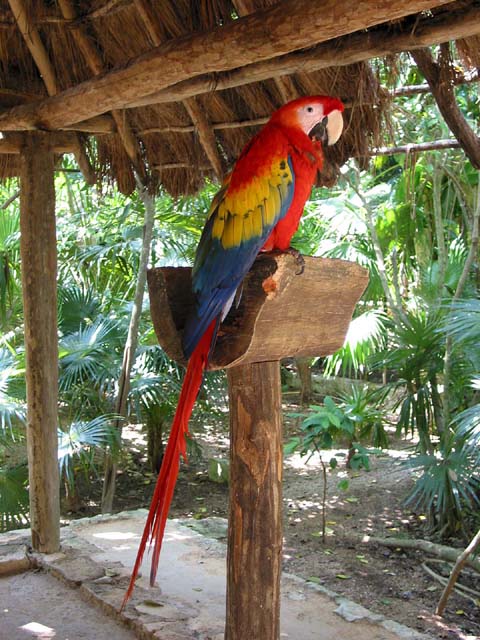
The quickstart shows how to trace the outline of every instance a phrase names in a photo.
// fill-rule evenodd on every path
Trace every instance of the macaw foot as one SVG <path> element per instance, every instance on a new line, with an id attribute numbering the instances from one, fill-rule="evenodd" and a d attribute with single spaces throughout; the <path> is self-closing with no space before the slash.
<path id="1" fill-rule="evenodd" d="M 300 252 L 300 251 L 292 247 L 290 247 L 284 252 L 293 256 L 300 270 L 295 275 L 299 275 L 303 274 L 305 267 L 305 261 L 304 257 Z"/>

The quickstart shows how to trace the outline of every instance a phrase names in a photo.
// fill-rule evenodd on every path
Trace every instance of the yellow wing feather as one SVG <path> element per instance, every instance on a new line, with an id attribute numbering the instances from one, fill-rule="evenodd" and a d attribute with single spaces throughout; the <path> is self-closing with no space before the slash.
<path id="1" fill-rule="evenodd" d="M 227 183 L 224 188 L 214 200 L 209 216 L 214 216 L 212 228 L 212 238 L 220 240 L 224 249 L 229 249 L 237 247 L 250 240 L 263 237 L 276 224 L 282 211 L 283 206 L 291 193 L 293 178 L 290 167 L 286 159 L 280 158 L 274 161 L 268 171 L 263 176 L 254 176 L 249 184 L 233 192 Z"/>

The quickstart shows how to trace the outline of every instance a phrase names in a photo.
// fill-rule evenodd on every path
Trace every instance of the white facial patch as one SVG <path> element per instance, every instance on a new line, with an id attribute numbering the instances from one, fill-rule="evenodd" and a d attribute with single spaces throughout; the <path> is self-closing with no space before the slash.
<path id="1" fill-rule="evenodd" d="M 297 114 L 298 120 L 298 124 L 307 135 L 318 122 L 321 122 L 324 116 L 323 105 L 316 103 L 312 103 L 301 107 L 298 109 Z"/>

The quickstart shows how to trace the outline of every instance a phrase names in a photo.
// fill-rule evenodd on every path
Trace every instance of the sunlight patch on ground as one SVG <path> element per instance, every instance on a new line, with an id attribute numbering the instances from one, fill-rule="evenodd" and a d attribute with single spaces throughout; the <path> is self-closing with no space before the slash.
<path id="1" fill-rule="evenodd" d="M 317 469 L 321 469 L 320 454 L 316 452 L 310 456 L 302 456 L 298 453 L 294 453 L 285 458 L 285 465 L 293 469 L 307 469 L 312 470 Z M 320 452 L 326 465 L 330 459 L 335 456 L 344 457 L 348 454 L 346 449 L 330 449 Z"/>
<path id="2" fill-rule="evenodd" d="M 224 432 L 220 430 L 218 424 L 203 424 L 202 427 L 202 431 L 198 434 L 194 433 L 195 437 L 200 437 L 203 442 L 224 448 L 229 448 L 229 437 L 228 432 Z"/>
<path id="3" fill-rule="evenodd" d="M 55 630 L 49 627 L 37 622 L 31 622 L 21 626 L 20 628 L 26 631 L 37 638 L 45 639 L 52 638 L 56 636 Z"/>
<path id="4" fill-rule="evenodd" d="M 408 457 L 411 455 L 412 451 L 408 450 L 387 449 L 383 449 L 382 452 L 383 454 L 387 455 L 392 458 L 404 460 L 409 458 Z"/>
<path id="5" fill-rule="evenodd" d="M 125 540 L 134 538 L 138 537 L 138 534 L 131 532 L 109 531 L 110 532 L 94 533 L 92 535 L 93 537 L 98 538 L 109 540 Z"/>
<path id="6" fill-rule="evenodd" d="M 327 449 L 320 452 L 316 452 L 311 455 L 302 456 L 296 452 L 290 455 L 285 458 L 285 465 L 293 469 L 300 470 L 321 470 L 322 466 L 320 460 L 321 456 L 327 466 L 331 458 L 335 457 L 342 458 L 346 458 L 348 451 L 347 449 Z M 380 456 L 387 457 L 400 461 L 407 460 L 411 454 L 410 450 L 387 449 L 383 449 Z"/>
<path id="7" fill-rule="evenodd" d="M 124 426 L 122 430 L 122 440 L 128 441 L 129 444 L 142 448 L 146 447 L 147 443 L 146 435 L 142 429 L 142 425 L 138 424 L 130 424 Z"/>
<path id="8" fill-rule="evenodd" d="M 180 531 L 177 531 L 173 532 L 166 532 L 165 537 L 166 540 L 174 540 L 183 541 L 192 539 L 194 536 L 190 534 L 186 533 L 181 533 Z"/>

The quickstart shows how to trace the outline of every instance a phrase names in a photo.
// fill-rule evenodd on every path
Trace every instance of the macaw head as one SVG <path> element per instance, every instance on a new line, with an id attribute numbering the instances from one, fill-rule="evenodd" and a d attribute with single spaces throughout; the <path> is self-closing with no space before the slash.
<path id="1" fill-rule="evenodd" d="M 339 99 L 327 96 L 310 96 L 296 99 L 286 104 L 273 114 L 271 121 L 287 127 L 300 128 L 314 142 L 320 142 L 327 145 L 335 144 L 339 139 L 343 129 L 343 115 L 344 105 Z"/>

